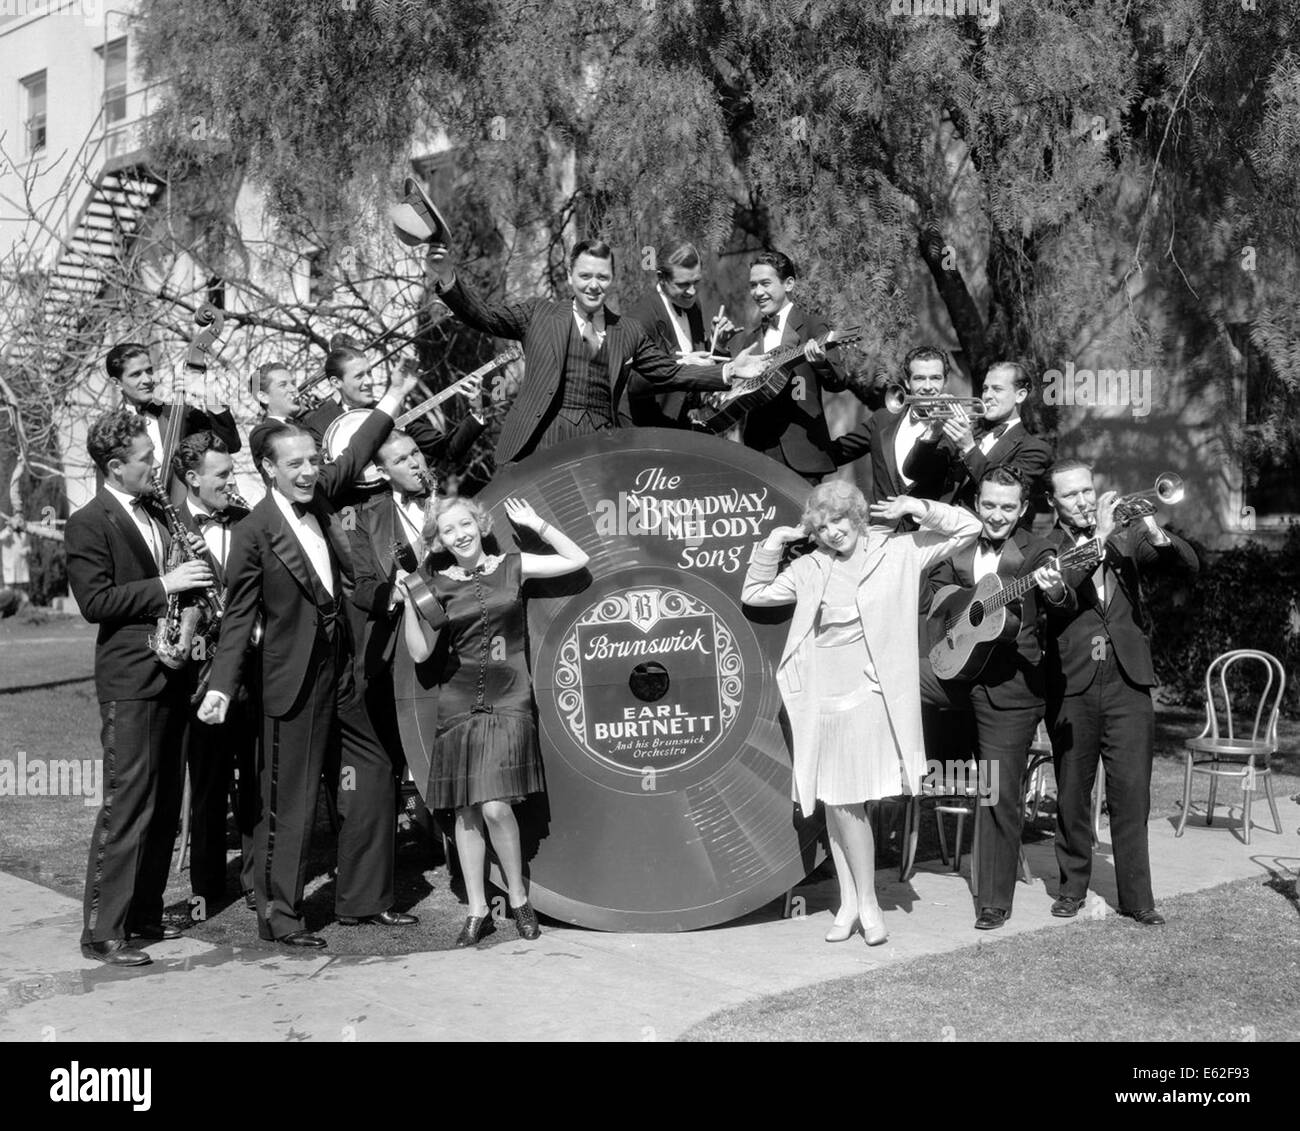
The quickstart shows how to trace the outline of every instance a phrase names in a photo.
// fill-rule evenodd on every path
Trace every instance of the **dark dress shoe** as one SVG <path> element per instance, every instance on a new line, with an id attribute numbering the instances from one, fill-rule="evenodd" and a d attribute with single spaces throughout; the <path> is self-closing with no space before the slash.
<path id="1" fill-rule="evenodd" d="M 1077 898 L 1062 896 L 1051 905 L 1051 914 L 1056 917 L 1065 918 L 1075 917 L 1085 902 L 1084 898 Z"/>
<path id="2" fill-rule="evenodd" d="M 372 924 L 392 927 L 417 925 L 418 921 L 417 917 L 389 909 L 373 915 L 361 917 L 352 917 L 340 916 L 338 921 L 343 925 L 352 926 L 368 924 Z"/>
<path id="3" fill-rule="evenodd" d="M 1153 908 L 1131 912 L 1121 912 L 1126 916 L 1143 926 L 1162 926 L 1167 922 L 1159 912 Z"/>
<path id="4" fill-rule="evenodd" d="M 992 930 L 1002 927 L 1008 920 L 1010 916 L 1010 911 L 997 908 L 987 907 L 982 909 L 974 925 L 977 930 Z"/>
<path id="5" fill-rule="evenodd" d="M 459 948 L 474 946 L 485 936 L 495 930 L 490 914 L 478 916 L 468 916 L 455 944 Z"/>
<path id="6" fill-rule="evenodd" d="M 246 907 L 250 910 L 256 911 L 257 907 L 255 893 L 251 888 L 243 892 L 243 900 Z"/>
<path id="7" fill-rule="evenodd" d="M 314 949 L 326 948 L 327 942 L 324 938 L 313 934 L 306 930 L 302 930 L 277 937 L 274 941 L 285 946 Z"/>
<path id="8" fill-rule="evenodd" d="M 526 940 L 534 940 L 539 937 L 541 932 L 536 913 L 530 902 L 526 901 L 522 905 L 511 909 L 519 936 Z"/>
<path id="9" fill-rule="evenodd" d="M 153 941 L 178 939 L 183 936 L 180 928 L 169 923 L 160 923 L 127 928 L 127 938 L 139 938 Z"/>
<path id="10" fill-rule="evenodd" d="M 149 965 L 152 960 L 145 952 L 129 947 L 124 939 L 114 939 L 97 942 L 82 943 L 81 953 L 87 958 L 97 960 L 108 965 L 127 967 Z"/>

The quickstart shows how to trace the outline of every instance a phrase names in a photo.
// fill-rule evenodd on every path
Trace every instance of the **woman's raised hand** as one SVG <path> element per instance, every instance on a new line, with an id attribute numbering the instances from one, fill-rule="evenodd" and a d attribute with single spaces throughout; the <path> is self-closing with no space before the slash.
<path id="1" fill-rule="evenodd" d="M 536 513 L 532 506 L 526 501 L 516 498 L 506 498 L 505 503 L 506 513 L 511 522 L 517 526 L 527 528 L 539 533 L 544 521 Z"/>
<path id="2" fill-rule="evenodd" d="M 779 549 L 790 543 L 807 537 L 807 532 L 801 524 L 796 526 L 779 526 L 774 528 L 768 533 L 765 544 L 767 548 L 772 550 Z"/>

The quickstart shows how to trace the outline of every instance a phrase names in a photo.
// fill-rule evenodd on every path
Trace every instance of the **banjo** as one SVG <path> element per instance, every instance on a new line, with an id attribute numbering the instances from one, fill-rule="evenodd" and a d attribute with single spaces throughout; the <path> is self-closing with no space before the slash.
<path id="1" fill-rule="evenodd" d="M 522 349 L 513 347 L 409 409 L 394 420 L 394 430 L 401 429 L 459 393 L 463 393 L 470 384 L 522 357 Z M 373 410 L 367 407 L 345 411 L 329 424 L 322 437 L 326 460 L 335 461 Z M 368 487 L 377 486 L 383 479 L 375 463 L 369 462 L 357 477 L 356 484 Z"/>

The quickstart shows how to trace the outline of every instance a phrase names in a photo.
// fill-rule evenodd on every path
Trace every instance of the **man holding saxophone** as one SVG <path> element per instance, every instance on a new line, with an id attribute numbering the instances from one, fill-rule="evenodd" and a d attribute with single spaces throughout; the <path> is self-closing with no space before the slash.
<path id="1" fill-rule="evenodd" d="M 81 948 L 85 957 L 116 966 L 149 965 L 148 954 L 128 944 L 131 938 L 150 940 L 179 937 L 179 926 L 163 922 L 163 896 L 176 833 L 183 779 L 181 754 L 190 678 L 185 669 L 164 663 L 155 649 L 158 620 L 168 614 L 170 596 L 209 588 L 214 582 L 209 564 L 191 559 L 165 570 L 172 536 L 148 498 L 156 469 L 154 444 L 142 416 L 121 408 L 99 417 L 88 430 L 87 449 L 105 482 L 94 498 L 68 519 L 65 538 L 69 584 L 85 619 L 99 625 L 95 657 L 95 679 L 102 723 L 104 792 L 89 851 Z"/>
<path id="2" fill-rule="evenodd" d="M 192 915 L 206 917 L 223 905 L 226 886 L 226 815 L 231 783 L 238 769 L 235 817 L 241 840 L 240 890 L 251 907 L 253 884 L 253 834 L 257 813 L 256 747 L 258 728 L 256 704 L 246 690 L 254 681 L 245 678 L 224 724 L 213 727 L 202 725 L 190 714 L 184 742 L 191 786 L 190 861 L 191 892 L 201 901 L 192 903 Z M 185 485 L 187 494 L 177 513 L 188 532 L 203 542 L 201 558 L 211 568 L 217 588 L 225 591 L 225 571 L 234 525 L 250 512 L 246 503 L 234 493 L 233 460 L 224 441 L 212 431 L 202 431 L 182 439 L 172 460 L 175 479 Z M 259 660 L 255 648 L 245 653 L 245 664 L 251 676 Z"/>
<path id="3" fill-rule="evenodd" d="M 1097 497 L 1090 466 L 1067 458 L 1047 470 L 1049 496 L 1060 523 L 1047 539 L 1062 553 L 1096 538 L 1103 556 L 1096 569 L 1066 569 L 1063 580 L 1077 599 L 1057 603 L 1047 594 L 1048 623 L 1046 720 L 1051 737 L 1058 792 L 1056 847 L 1061 886 L 1051 913 L 1060 918 L 1075 917 L 1085 900 L 1091 877 L 1091 798 L 1099 760 L 1104 769 L 1120 913 L 1147 927 L 1166 922 L 1155 908 L 1149 868 L 1148 829 L 1154 729 L 1151 689 L 1157 682 L 1147 636 L 1151 622 L 1142 600 L 1139 573 L 1197 571 L 1197 555 L 1183 540 L 1157 526 L 1151 504 L 1135 496 L 1121 500 L 1113 490 Z"/>

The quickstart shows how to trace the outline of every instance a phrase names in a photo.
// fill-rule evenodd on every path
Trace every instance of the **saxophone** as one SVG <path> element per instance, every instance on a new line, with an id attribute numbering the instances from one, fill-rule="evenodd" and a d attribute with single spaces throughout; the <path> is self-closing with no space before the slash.
<path id="1" fill-rule="evenodd" d="M 149 646 L 161 663 L 173 670 L 182 668 L 192 659 L 199 659 L 209 666 L 215 653 L 216 635 L 224 609 L 224 597 L 214 584 L 202 590 L 168 594 L 167 612 L 158 619 L 156 630 L 149 638 Z M 168 522 L 171 538 L 164 572 L 170 572 L 182 563 L 196 558 L 189 544 L 188 531 L 164 489 L 160 474 L 155 470 L 152 479 L 154 499 L 160 506 Z"/>

